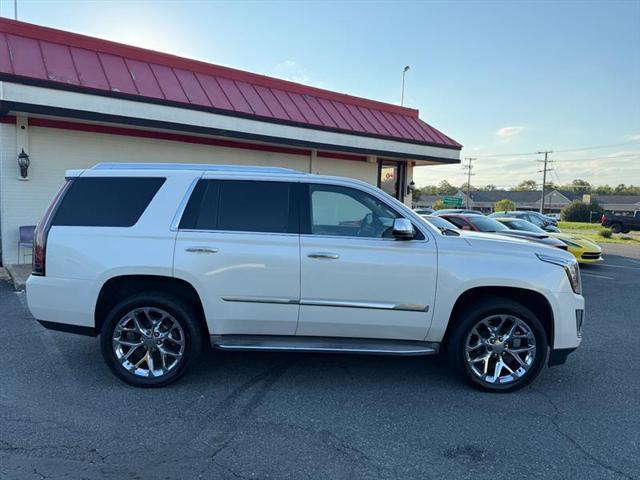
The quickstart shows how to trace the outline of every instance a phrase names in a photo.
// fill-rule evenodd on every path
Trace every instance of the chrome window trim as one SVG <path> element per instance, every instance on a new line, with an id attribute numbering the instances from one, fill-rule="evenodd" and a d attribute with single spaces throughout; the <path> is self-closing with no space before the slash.
<path id="1" fill-rule="evenodd" d="M 395 238 L 369 237 L 363 237 L 342 235 L 310 234 L 301 234 L 300 237 L 309 238 L 313 238 L 340 239 L 346 239 L 364 241 L 378 241 L 398 243 L 408 243 L 412 242 L 421 243 L 428 243 L 426 234 L 424 239 L 399 240 Z"/>
<path id="2" fill-rule="evenodd" d="M 175 213 L 170 227 L 170 231 L 175 232 L 180 231 L 179 226 L 182 217 L 187 204 L 197 184 L 202 177 L 202 175 L 193 179 L 189 187 L 185 193 Z"/>
<path id="3" fill-rule="evenodd" d="M 300 235 L 296 233 L 265 232 L 255 231 L 240 231 L 220 230 L 198 229 L 178 229 L 177 232 L 196 233 L 202 233 L 225 234 L 252 235 L 265 235 L 280 236 L 295 237 L 299 237 Z"/>

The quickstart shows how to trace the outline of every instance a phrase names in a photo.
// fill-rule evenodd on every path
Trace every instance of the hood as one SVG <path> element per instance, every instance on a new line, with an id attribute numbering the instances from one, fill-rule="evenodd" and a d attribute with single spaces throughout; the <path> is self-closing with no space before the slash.
<path id="1" fill-rule="evenodd" d="M 566 251 L 553 246 L 538 242 L 533 242 L 523 237 L 511 236 L 485 232 L 465 231 L 459 231 L 461 237 L 440 237 L 447 243 L 462 239 L 473 249 L 478 252 L 485 252 L 494 254 L 519 256 L 538 253 L 544 253 L 569 260 L 574 260 L 573 255 L 567 253 Z"/>
<path id="2" fill-rule="evenodd" d="M 601 247 L 595 242 L 589 239 L 582 237 L 578 235 L 563 233 L 550 233 L 549 236 L 560 240 L 567 240 L 572 242 L 578 245 L 583 248 L 601 251 Z"/>
<path id="3" fill-rule="evenodd" d="M 512 229 L 514 230 L 510 230 L 502 232 L 496 232 L 499 234 L 516 236 L 525 238 L 538 239 L 544 239 L 550 236 L 545 233 L 537 233 L 528 231 L 518 230 Z"/>

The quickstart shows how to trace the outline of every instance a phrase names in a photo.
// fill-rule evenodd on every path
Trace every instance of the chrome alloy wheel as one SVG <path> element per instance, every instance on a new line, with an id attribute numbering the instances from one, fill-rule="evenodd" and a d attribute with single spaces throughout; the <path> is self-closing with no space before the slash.
<path id="1" fill-rule="evenodd" d="M 525 376 L 534 363 L 536 352 L 536 340 L 531 328 L 522 320 L 512 315 L 502 314 L 489 316 L 481 320 L 475 325 L 467 336 L 465 344 L 465 360 L 469 368 L 481 381 L 491 384 L 507 384 L 515 381 Z"/>
<path id="2" fill-rule="evenodd" d="M 183 358 L 185 347 L 185 334 L 181 326 L 173 316 L 164 310 L 153 307 L 141 307 L 133 310 L 124 315 L 115 327 L 112 339 L 112 345 L 117 361 L 129 372 L 140 377 L 161 377 L 176 369 Z"/>

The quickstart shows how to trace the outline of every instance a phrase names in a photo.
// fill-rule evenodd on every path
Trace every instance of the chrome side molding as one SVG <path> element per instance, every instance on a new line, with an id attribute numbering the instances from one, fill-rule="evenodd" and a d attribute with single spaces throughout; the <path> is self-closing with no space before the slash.
<path id="1" fill-rule="evenodd" d="M 402 311 L 419 312 L 429 312 L 429 306 L 420 304 L 397 304 L 381 302 L 361 302 L 339 301 L 315 300 L 300 300 L 287 298 L 267 297 L 239 296 L 227 296 L 222 298 L 223 301 L 230 302 L 264 303 L 277 304 L 284 304 L 310 306 L 353 308 Z"/>
<path id="2" fill-rule="evenodd" d="M 222 297 L 222 300 L 228 302 L 260 303 L 281 304 L 292 304 L 296 305 L 300 302 L 296 299 L 283 298 L 271 297 L 259 297 L 237 296 L 232 296 L 228 297 Z"/>
<path id="3" fill-rule="evenodd" d="M 299 304 L 303 305 L 332 307 L 355 308 L 377 309 L 386 310 L 413 311 L 416 312 L 429 312 L 429 305 L 413 304 L 397 304 L 381 302 L 361 302 L 339 301 L 315 300 L 301 300 Z"/>

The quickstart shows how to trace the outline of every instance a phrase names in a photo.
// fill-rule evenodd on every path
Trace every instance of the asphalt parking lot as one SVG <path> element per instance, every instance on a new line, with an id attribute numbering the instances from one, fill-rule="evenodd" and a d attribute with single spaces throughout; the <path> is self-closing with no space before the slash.
<path id="1" fill-rule="evenodd" d="M 546 369 L 532 386 L 514 394 L 500 395 L 479 393 L 457 379 L 438 358 L 402 358 L 331 355 L 211 352 L 200 367 L 180 382 L 166 389 L 142 390 L 124 385 L 109 372 L 100 355 L 97 340 L 44 330 L 29 314 L 22 294 L 13 292 L 7 282 L 0 282 L 0 479 L 132 479 L 227 478 L 231 479 L 372 478 L 535 478 L 640 479 L 640 294 L 640 247 L 605 246 L 606 264 L 582 268 L 587 311 L 583 346 L 562 366 Z"/>

